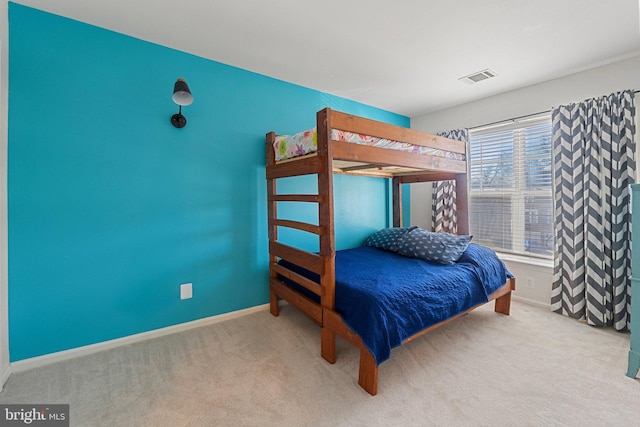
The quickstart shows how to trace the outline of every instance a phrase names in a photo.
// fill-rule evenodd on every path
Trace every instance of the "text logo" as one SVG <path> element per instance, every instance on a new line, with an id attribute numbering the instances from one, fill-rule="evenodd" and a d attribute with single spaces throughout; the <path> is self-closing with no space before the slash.
<path id="1" fill-rule="evenodd" d="M 69 427 L 69 404 L 53 404 L 49 405 L 43 404 L 29 404 L 25 405 L 19 404 L 6 404 L 0 406 L 0 427 L 32 426 L 37 427 Z"/>

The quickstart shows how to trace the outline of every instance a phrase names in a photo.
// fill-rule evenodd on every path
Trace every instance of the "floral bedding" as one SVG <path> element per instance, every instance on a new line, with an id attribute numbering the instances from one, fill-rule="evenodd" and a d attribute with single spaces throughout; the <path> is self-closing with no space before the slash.
<path id="1" fill-rule="evenodd" d="M 359 134 L 332 129 L 332 139 L 347 142 L 390 149 L 414 153 L 419 154 L 423 154 L 460 160 L 464 160 L 464 155 L 443 150 L 416 145 Z M 276 161 L 288 159 L 312 153 L 317 151 L 317 132 L 315 128 L 292 135 L 285 135 L 277 136 L 274 145 Z"/>

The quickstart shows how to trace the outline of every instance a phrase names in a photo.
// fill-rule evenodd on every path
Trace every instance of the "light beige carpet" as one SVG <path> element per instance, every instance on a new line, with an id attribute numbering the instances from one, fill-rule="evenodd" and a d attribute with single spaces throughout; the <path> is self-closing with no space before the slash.
<path id="1" fill-rule="evenodd" d="M 12 375 L 0 396 L 0 403 L 70 403 L 71 426 L 495 426 L 640 426 L 640 380 L 626 377 L 629 334 L 597 329 L 536 307 L 514 302 L 511 317 L 494 313 L 490 304 L 405 346 L 393 350 L 391 359 L 380 365 L 379 394 L 373 398 L 357 386 L 358 352 L 343 340 L 338 341 L 338 362 L 332 366 L 319 357 L 319 328 L 289 305 L 283 307 L 279 319 L 264 311 L 233 320 Z"/>

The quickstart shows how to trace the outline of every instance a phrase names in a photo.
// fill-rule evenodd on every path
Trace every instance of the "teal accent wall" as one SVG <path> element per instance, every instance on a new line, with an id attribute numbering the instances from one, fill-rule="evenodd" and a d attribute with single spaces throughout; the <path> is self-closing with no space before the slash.
<path id="1" fill-rule="evenodd" d="M 402 193 L 402 214 L 403 212 L 402 222 L 404 226 L 411 226 L 410 205 L 410 198 L 411 200 L 410 194 L 411 188 L 410 184 L 403 184 Z"/>
<path id="2" fill-rule="evenodd" d="M 315 112 L 326 107 L 408 127 L 409 118 L 16 4 L 9 3 L 9 141 L 8 148 L 9 302 L 10 351 L 12 362 L 267 303 L 268 297 L 266 201 L 264 133 L 292 133 L 315 126 Z M 335 179 L 337 248 L 358 246 L 369 233 L 390 224 L 388 180 L 337 175 Z M 173 84 L 178 77 L 185 77 L 193 93 L 195 102 L 182 110 L 189 123 L 182 130 L 172 127 L 168 118 L 178 110 L 171 98 Z M 305 220 L 317 214 L 302 206 L 291 206 L 286 214 Z M 193 299 L 179 300 L 179 284 L 193 282 Z M 316 184 L 303 178 L 284 183 L 281 188 L 307 188 Z M 287 236 L 306 245 L 305 236 Z"/>

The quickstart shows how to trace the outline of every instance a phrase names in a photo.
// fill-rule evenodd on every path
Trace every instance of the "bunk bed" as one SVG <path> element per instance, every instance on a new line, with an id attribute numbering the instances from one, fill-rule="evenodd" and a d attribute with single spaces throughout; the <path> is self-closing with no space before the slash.
<path id="1" fill-rule="evenodd" d="M 360 350 L 358 384 L 370 394 L 377 395 L 378 365 L 388 358 L 390 347 L 379 352 L 368 336 L 371 331 L 358 331 L 349 310 L 349 304 L 357 306 L 360 312 L 376 305 L 382 310 L 395 310 L 387 297 L 378 302 L 362 286 L 348 295 L 344 289 L 357 260 L 365 263 L 363 269 L 372 271 L 368 280 L 400 282 L 380 271 L 365 266 L 385 266 L 398 261 L 406 269 L 411 262 L 421 269 L 430 263 L 370 247 L 335 252 L 333 174 L 338 173 L 389 178 L 392 182 L 393 228 L 408 232 L 412 230 L 402 224 L 402 184 L 448 180 L 456 180 L 458 235 L 469 235 L 466 151 L 465 143 L 335 111 L 325 108 L 317 113 L 317 128 L 297 135 L 301 139 L 306 139 L 310 144 L 296 143 L 294 150 L 288 150 L 283 141 L 292 141 L 271 132 L 266 135 L 266 168 L 268 213 L 270 313 L 278 317 L 280 297 L 301 311 L 321 327 L 321 356 L 330 363 L 336 363 L 336 333 Z M 504 270 L 499 283 L 489 286 L 483 281 L 494 273 L 475 270 L 491 258 L 498 260 L 489 270 L 503 266 L 491 250 L 470 243 L 460 260 L 452 265 L 437 265 L 426 274 L 433 278 L 450 269 L 455 271 L 449 280 L 460 282 L 479 282 L 468 286 L 468 292 L 477 294 L 474 298 L 464 297 L 468 305 L 461 305 L 449 298 L 447 303 L 453 306 L 443 318 L 424 320 L 422 326 L 394 344 L 387 335 L 381 339 L 394 345 L 408 342 L 465 314 L 488 301 L 495 301 L 495 311 L 507 315 L 510 311 L 511 293 L 515 288 L 515 279 Z M 314 203 L 318 205 L 318 225 L 278 218 L 278 204 L 288 202 Z M 282 243 L 278 238 L 278 227 L 286 227 L 318 235 L 320 252 L 314 253 Z M 317 194 L 280 194 L 277 190 L 277 179 L 302 175 L 317 175 Z M 375 314 L 365 313 L 367 323 L 376 328 Z M 447 283 L 436 285 L 441 294 Z M 359 304 L 357 298 L 369 299 Z M 391 312 L 383 314 L 387 320 Z"/>

